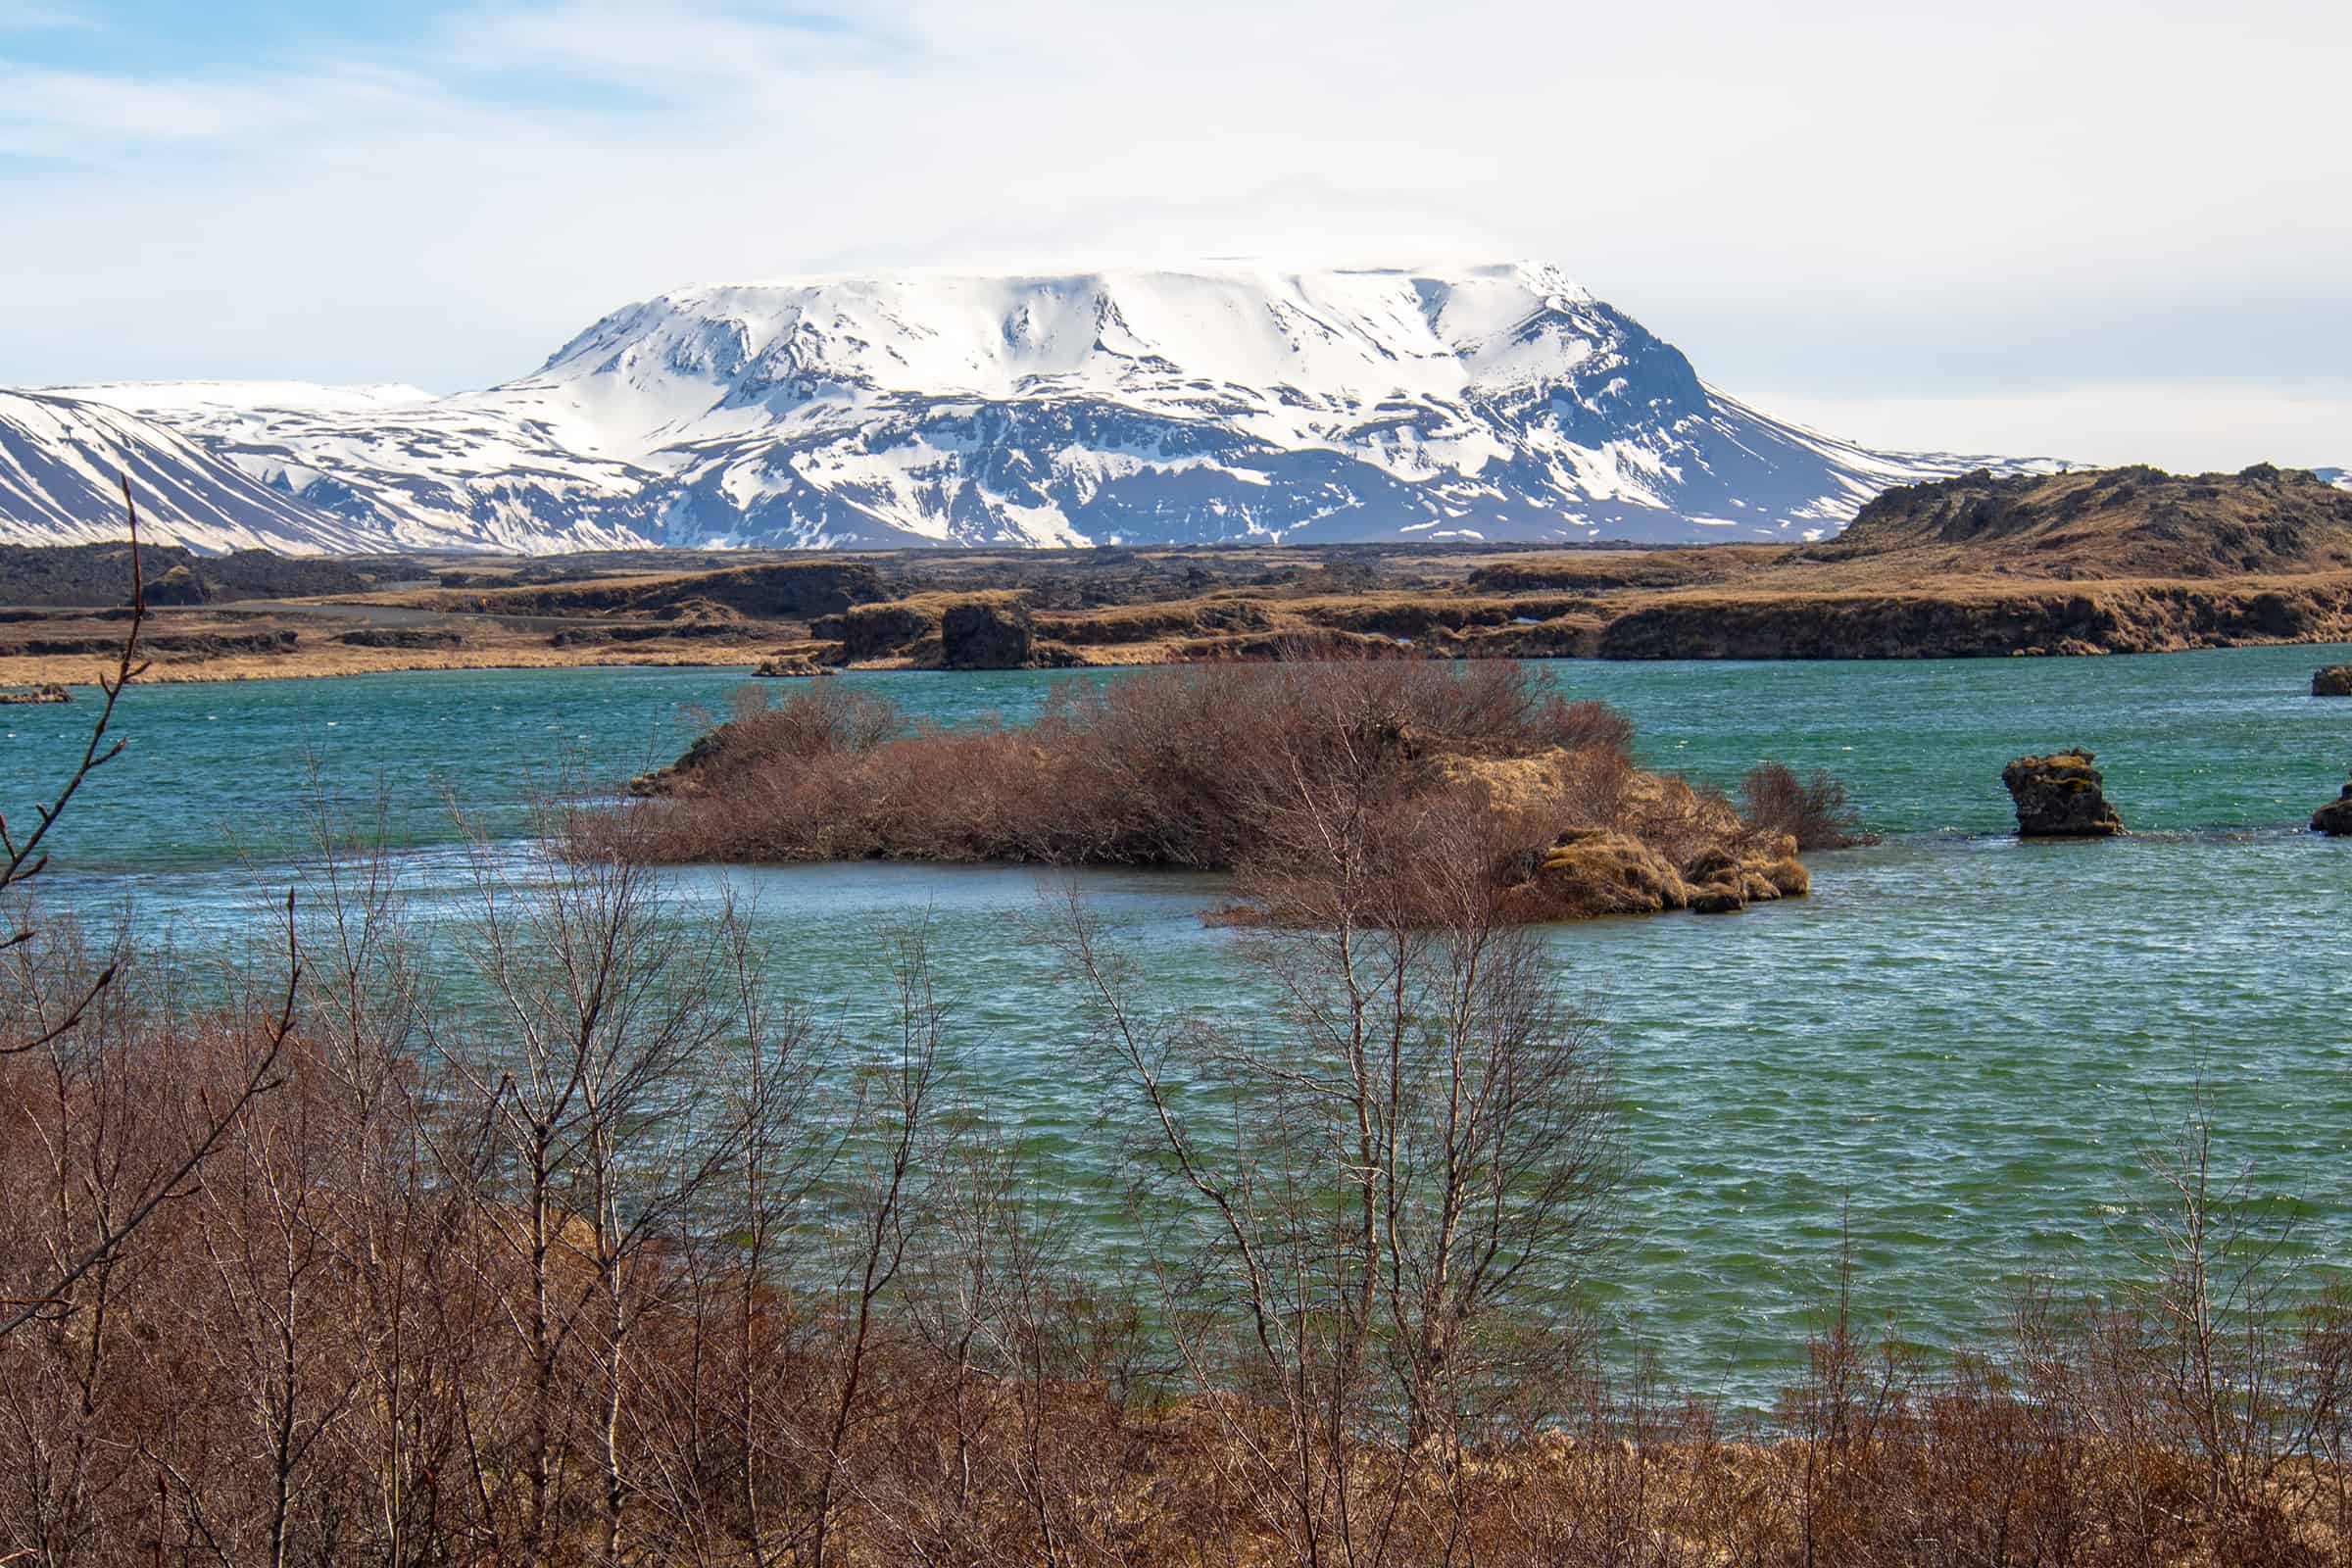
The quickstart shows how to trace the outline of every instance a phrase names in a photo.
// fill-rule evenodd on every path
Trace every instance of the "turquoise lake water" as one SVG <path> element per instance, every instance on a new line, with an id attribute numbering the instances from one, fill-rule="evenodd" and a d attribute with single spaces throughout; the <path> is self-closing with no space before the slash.
<path id="1" fill-rule="evenodd" d="M 1727 785 L 1766 755 L 1841 776 L 1885 845 L 1814 858 L 1815 896 L 1727 918 L 1673 916 L 1561 927 L 1548 937 L 1569 985 L 1594 995 L 1609 1022 L 1635 1175 L 1601 1292 L 1628 1335 L 1694 1387 L 1742 1394 L 1792 1371 L 1837 1275 L 1842 1212 L 1851 1233 L 1859 1302 L 1930 1345 L 1996 1330 L 2014 1293 L 2037 1278 L 2088 1289 L 2129 1276 L 2152 1191 L 2139 1163 L 2207 1085 L 2223 1159 L 2296 1219 L 2292 1254 L 2320 1270 L 2352 1256 L 2352 1033 L 2344 1005 L 2352 845 L 2303 831 L 2352 767 L 2352 703 L 2309 698 L 2310 671 L 2352 650 L 2283 647 L 2128 659 L 1779 664 L 1559 662 L 1545 673 L 1633 715 L 1643 761 Z M 57 842 L 51 900 L 136 904 L 190 948 L 246 920 L 257 899 L 287 884 L 312 776 L 346 808 L 382 799 L 421 895 L 454 888 L 464 873 L 453 801 L 495 838 L 521 831 L 534 789 L 611 786 L 676 754 L 744 681 L 740 670 L 470 671 L 133 689 L 121 711 L 129 746 Z M 1086 1191 L 1114 1155 L 1052 960 L 1029 924 L 1046 877 L 1024 869 L 855 865 L 726 872 L 775 940 L 774 983 L 858 1022 L 871 1004 L 877 928 L 924 910 L 956 986 L 967 1068 L 1053 1179 Z M 1158 995 L 1250 1022 L 1225 935 L 1199 922 L 1215 885 L 1203 878 L 1103 872 L 1083 879 L 1092 899 L 1125 924 Z M 2093 748 L 2133 837 L 2101 844 L 2019 846 L 1997 773 L 2011 756 L 2072 744 Z M 1021 674 L 843 676 L 943 723 L 1032 712 L 1055 676 Z M 47 794 L 89 707 L 5 710 L 0 794 L 15 818 Z M 677 879 L 688 900 L 714 897 L 722 874 L 696 869 Z"/>

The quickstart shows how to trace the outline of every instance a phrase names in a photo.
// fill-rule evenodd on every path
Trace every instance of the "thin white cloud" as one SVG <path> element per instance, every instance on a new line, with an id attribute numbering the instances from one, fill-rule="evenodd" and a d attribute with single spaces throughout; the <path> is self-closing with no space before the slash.
<path id="1" fill-rule="evenodd" d="M 56 148 L 78 147 L 103 157 L 108 149 L 151 147 L 158 144 L 240 141 L 279 132 L 288 124 L 321 118 L 325 110 L 315 91 L 273 92 L 267 83 L 130 78 L 86 71 L 19 67 L 0 62 L 0 130 L 49 137 Z"/>
<path id="2" fill-rule="evenodd" d="M 4 10 L 0 10 L 0 36 L 45 32 L 74 31 L 81 32 L 100 30 L 104 23 L 94 11 L 85 6 L 38 0 L 15 0 Z"/>

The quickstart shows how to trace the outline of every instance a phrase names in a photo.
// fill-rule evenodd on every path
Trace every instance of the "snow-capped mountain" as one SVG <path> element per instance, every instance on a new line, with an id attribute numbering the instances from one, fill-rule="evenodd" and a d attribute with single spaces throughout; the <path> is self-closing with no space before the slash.
<path id="1" fill-rule="evenodd" d="M 631 524 L 651 509 L 638 499 L 661 474 L 601 457 L 591 447 L 558 438 L 495 391 L 438 399 L 416 388 L 228 382 L 122 384 L 66 389 L 78 399 L 107 403 L 185 431 L 282 500 L 368 536 L 371 550 L 471 549 L 532 553 L 643 547 L 648 538 Z"/>
<path id="2" fill-rule="evenodd" d="M 545 551 L 644 545 L 810 547 L 1424 539 L 1792 539 L 1832 533 L 1884 486 L 2008 462 L 1991 458 L 1879 454 L 1775 420 L 1703 384 L 1682 354 L 1547 265 L 1285 272 L 1246 266 L 1020 277 L 915 273 L 687 289 L 626 308 L 594 324 L 527 377 L 439 400 L 410 389 L 220 384 L 65 389 L 179 429 L 331 534 L 426 547 Z"/>
<path id="3" fill-rule="evenodd" d="M 363 520 L 341 518 L 270 487 L 180 432 L 102 403 L 64 397 L 0 391 L 0 542 L 30 545 L 84 543 L 125 536 L 120 477 L 127 471 L 154 538 L 214 553 L 267 547 L 287 554 L 351 553 L 389 547 L 384 531 Z"/>

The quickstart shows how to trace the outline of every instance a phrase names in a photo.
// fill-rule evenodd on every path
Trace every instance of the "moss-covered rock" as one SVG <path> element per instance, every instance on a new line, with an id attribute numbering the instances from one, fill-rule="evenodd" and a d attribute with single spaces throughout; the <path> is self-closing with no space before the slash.
<path id="1" fill-rule="evenodd" d="M 1581 918 L 1612 914 L 1655 913 L 1689 906 L 1689 889 L 1678 868 L 1652 848 L 1628 834 L 1596 827 L 1565 830 L 1540 854 L 1530 876 L 1507 891 L 1507 902 L 1516 918 L 1536 920 Z"/>
<path id="2" fill-rule="evenodd" d="M 2120 816 L 2103 795 L 2103 775 L 2093 764 L 2096 755 L 2082 748 L 2040 756 L 2029 756 L 2012 760 L 2003 770 L 2002 779 L 2015 804 L 2020 838 L 2061 837 L 2074 838 L 2116 836 L 2126 831 Z"/>
<path id="3" fill-rule="evenodd" d="M 1631 834 L 1610 828 L 1583 827 L 1566 830 L 1524 863 L 1527 873 L 1507 891 L 1506 906 L 1515 919 L 1555 920 L 1686 909 L 1703 913 L 1736 912 L 1751 905 L 1809 893 L 1809 876 L 1786 837 L 1762 845 L 1763 854 L 1743 853 L 1753 846 L 1728 843 L 1709 846 L 1679 866 L 1654 846 Z"/>

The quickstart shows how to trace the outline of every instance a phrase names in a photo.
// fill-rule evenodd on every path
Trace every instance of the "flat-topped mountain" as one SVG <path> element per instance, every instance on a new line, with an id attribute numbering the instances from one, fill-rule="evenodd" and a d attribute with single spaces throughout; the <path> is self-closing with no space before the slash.
<path id="1" fill-rule="evenodd" d="M 1287 271 L 1245 265 L 1028 276 L 907 273 L 686 289 L 612 312 L 530 373 L 483 391 L 437 399 L 411 389 L 183 384 L 71 389 L 177 432 L 295 509 L 282 548 L 549 551 L 646 547 L 798 548 L 1363 541 L 1800 541 L 1833 536 L 1881 488 L 2007 462 L 1875 452 L 1771 418 L 1706 384 L 1682 353 L 1546 265 Z M 0 501 L 0 537 L 31 542 L 56 514 Z M 191 518 L 162 518 L 198 547 L 227 547 Z M 75 526 L 104 526 L 85 499 L 67 499 Z"/>
<path id="2" fill-rule="evenodd" d="M 1940 554 L 1939 564 L 2067 577 L 2194 578 L 2330 571 L 2352 567 L 2352 493 L 2308 470 L 2281 469 L 2266 464 L 2232 474 L 2175 475 L 2147 466 L 2001 477 L 1984 471 L 1888 490 L 1865 506 L 1829 555 Z"/>

